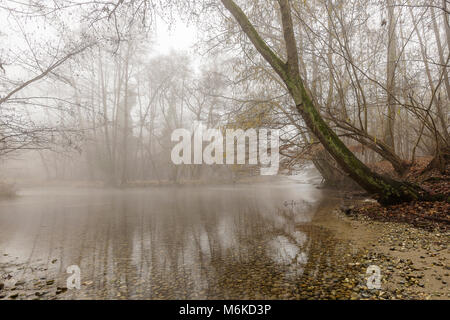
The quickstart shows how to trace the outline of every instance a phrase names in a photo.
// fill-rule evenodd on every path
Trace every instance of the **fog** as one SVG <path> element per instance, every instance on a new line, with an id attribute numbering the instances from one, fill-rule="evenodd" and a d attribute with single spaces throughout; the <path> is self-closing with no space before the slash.
<path id="1" fill-rule="evenodd" d="M 333 161 L 328 155 L 324 162 L 315 135 L 297 112 L 277 77 L 251 44 L 230 21 L 221 2 L 189 3 L 184 6 L 176 1 L 161 1 L 152 5 L 145 1 L 132 1 L 116 6 L 101 1 L 90 3 L 66 1 L 22 4 L 6 1 L 1 10 L 2 24 L 1 72 L 2 86 L 1 116 L 2 140 L 1 155 L 3 180 L 14 183 L 80 181 L 97 185 L 119 186 L 161 183 L 236 181 L 241 176 L 258 175 L 259 165 L 174 165 L 169 156 L 175 144 L 171 139 L 172 132 L 179 127 L 194 131 L 194 121 L 201 121 L 205 127 L 219 130 L 261 128 L 280 130 L 281 172 L 293 172 L 314 160 L 326 180 L 334 180 L 322 167 Z M 448 140 L 448 79 L 446 65 L 448 28 L 440 22 L 444 17 L 439 5 L 410 7 L 398 5 L 394 2 L 365 5 L 363 1 L 337 6 L 318 1 L 314 5 L 292 6 L 292 13 L 298 44 L 300 73 L 316 102 L 323 109 L 323 115 L 359 159 L 367 163 L 387 159 L 398 172 L 402 172 L 402 161 L 442 152 Z M 280 17 L 265 10 L 273 5 L 260 2 L 249 15 L 270 48 L 284 59 Z"/>
<path id="2" fill-rule="evenodd" d="M 409 179 L 419 171 L 414 165 L 426 161 L 422 174 L 434 170 L 445 176 L 450 157 L 450 84 L 448 74 L 450 55 L 450 31 L 447 0 L 405 2 L 394 0 L 372 1 L 162 0 L 86 1 L 78 0 L 18 1 L 4 0 L 0 2 L 0 226 L 9 232 L 0 232 L 3 272 L 34 281 L 42 275 L 62 282 L 66 266 L 77 264 L 95 286 L 64 298 L 298 298 L 303 294 L 297 285 L 305 270 L 321 272 L 325 259 L 318 249 L 331 234 L 314 224 L 323 211 L 333 212 L 337 193 L 347 190 L 375 199 L 382 206 L 414 201 L 444 200 L 445 190 L 438 195 L 420 185 L 425 179 Z M 340 250 L 348 250 L 348 244 L 329 243 L 331 261 L 341 261 Z M 22 293 L 25 298 L 34 291 L 33 285 Z M 253 277 L 258 285 L 254 289 L 248 279 Z"/>

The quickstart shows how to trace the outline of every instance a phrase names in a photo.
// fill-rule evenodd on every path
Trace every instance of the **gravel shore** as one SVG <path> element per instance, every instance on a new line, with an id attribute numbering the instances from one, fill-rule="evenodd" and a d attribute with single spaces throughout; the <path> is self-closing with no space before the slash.
<path id="1" fill-rule="evenodd" d="M 327 271 L 322 271 L 322 276 L 315 275 L 310 277 L 309 281 L 320 287 L 326 288 L 325 290 L 318 288 L 319 294 L 315 294 L 313 298 L 335 299 L 333 298 L 355 299 L 450 299 L 450 252 L 449 248 L 450 238 L 450 232 L 443 232 L 438 229 L 434 230 L 428 230 L 417 228 L 409 224 L 393 222 L 380 222 L 361 215 L 354 216 L 345 214 L 337 205 L 334 210 L 319 214 L 316 222 L 317 226 L 331 231 L 337 239 L 329 240 L 339 242 L 348 249 L 341 257 L 337 257 Z M 367 268 L 372 265 L 379 266 L 381 273 L 381 289 L 367 289 L 367 283 L 368 275 L 366 274 Z M 336 282 L 333 287 L 327 279 Z"/>

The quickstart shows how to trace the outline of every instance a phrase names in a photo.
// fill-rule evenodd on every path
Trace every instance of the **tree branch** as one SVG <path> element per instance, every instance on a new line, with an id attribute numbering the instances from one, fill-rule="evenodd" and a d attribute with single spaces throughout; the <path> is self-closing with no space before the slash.
<path id="1" fill-rule="evenodd" d="M 240 7 L 232 0 L 221 0 L 226 9 L 232 14 L 244 32 L 248 37 L 257 50 L 272 67 L 282 79 L 286 80 L 288 77 L 286 65 L 271 49 L 264 40 L 263 40 Z"/>
<path id="2" fill-rule="evenodd" d="M 0 99 L 0 105 L 4 103 L 15 94 L 28 86 L 33 83 L 43 78 L 48 74 L 61 65 L 66 61 L 76 55 L 82 52 L 93 45 L 94 44 L 91 44 L 84 46 L 81 48 L 68 54 L 49 67 L 40 74 L 37 76 L 25 82 L 10 92 L 4 97 Z"/>

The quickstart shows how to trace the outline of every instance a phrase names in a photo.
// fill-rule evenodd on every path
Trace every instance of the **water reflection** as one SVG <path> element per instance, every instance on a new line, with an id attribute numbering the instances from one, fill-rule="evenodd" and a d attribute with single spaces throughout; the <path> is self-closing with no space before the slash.
<path id="1" fill-rule="evenodd" d="M 31 190 L 18 199 L 0 201 L 0 224 L 7 230 L 0 235 L 0 272 L 10 275 L 15 279 L 25 279 L 27 288 L 32 291 L 38 278 L 56 279 L 55 285 L 65 286 L 66 266 L 75 264 L 81 266 L 83 290 L 68 291 L 64 298 L 193 299 L 222 298 L 291 298 L 298 294 L 298 280 L 307 264 L 311 242 L 310 236 L 298 226 L 310 222 L 321 199 L 321 192 L 310 185 L 289 183 L 276 185 L 255 185 L 228 187 L 171 188 L 121 191 L 81 190 Z"/>

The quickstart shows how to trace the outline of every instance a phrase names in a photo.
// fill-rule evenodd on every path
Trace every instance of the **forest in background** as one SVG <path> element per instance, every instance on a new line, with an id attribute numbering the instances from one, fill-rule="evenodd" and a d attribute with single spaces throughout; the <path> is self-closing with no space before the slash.
<path id="1" fill-rule="evenodd" d="M 328 185 L 357 184 L 386 204 L 419 199 L 449 201 L 447 188 L 434 189 L 416 177 L 434 171 L 448 185 L 450 90 L 448 71 L 450 55 L 449 1 L 368 1 L 287 1 L 176 1 L 126 0 L 113 3 L 106 1 L 32 1 L 22 4 L 15 1 L 3 1 L 0 8 L 2 18 L 0 60 L 0 149 L 1 173 L 6 179 L 13 177 L 29 178 L 34 170 L 13 169 L 18 158 L 39 167 L 45 180 L 91 181 L 113 186 L 144 185 L 146 181 L 234 181 L 238 175 L 253 175 L 259 170 L 253 166 L 230 167 L 201 165 L 175 166 L 170 162 L 171 132 L 180 127 L 191 128 L 195 119 L 215 128 L 277 128 L 282 132 L 280 151 L 282 173 L 293 173 L 312 161 Z M 196 56 L 180 50 L 160 55 L 152 48 L 157 18 L 171 23 L 178 17 L 197 28 Z M 418 172 L 413 170 L 418 158 L 431 160 Z"/>

